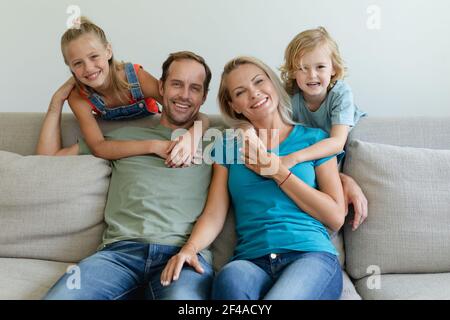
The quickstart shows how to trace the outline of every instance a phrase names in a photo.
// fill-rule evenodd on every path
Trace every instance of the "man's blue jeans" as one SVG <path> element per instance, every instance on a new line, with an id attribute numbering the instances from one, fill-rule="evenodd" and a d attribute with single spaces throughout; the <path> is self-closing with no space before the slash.
<path id="1" fill-rule="evenodd" d="M 79 289 L 72 282 L 75 273 L 67 273 L 59 279 L 46 295 L 45 299 L 70 300 L 74 299 L 91 300 L 107 300 L 136 298 L 136 292 L 144 292 L 145 299 L 190 300 L 209 299 L 213 275 L 213 268 L 198 254 L 199 260 L 204 270 L 202 275 L 189 266 L 184 266 L 178 280 L 165 287 L 160 284 L 160 275 L 168 260 L 179 251 L 180 247 L 154 244 L 149 244 L 131 241 L 119 241 L 108 246 L 78 263 Z"/>
<path id="2" fill-rule="evenodd" d="M 323 299 L 327 300 L 338 299 L 341 295 L 343 283 L 341 269 L 338 258 L 334 255 L 323 252 L 290 252 L 279 254 L 273 254 L 250 260 L 236 260 L 226 264 L 217 275 L 213 283 L 212 294 L 212 299 L 229 300 L 257 300 L 261 299 L 272 300 L 310 300 Z"/>

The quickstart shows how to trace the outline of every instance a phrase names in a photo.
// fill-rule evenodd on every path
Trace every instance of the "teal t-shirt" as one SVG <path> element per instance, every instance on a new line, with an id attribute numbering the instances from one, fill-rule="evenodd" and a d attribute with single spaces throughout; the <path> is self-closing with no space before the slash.
<path id="1" fill-rule="evenodd" d="M 351 88 L 344 82 L 339 79 L 328 93 L 326 98 L 317 110 L 313 112 L 308 109 L 302 94 L 298 87 L 296 93 L 292 96 L 291 100 L 293 112 L 293 117 L 294 121 L 309 127 L 319 128 L 329 133 L 333 124 L 334 125 L 340 124 L 350 126 L 350 129 L 356 125 L 360 118 L 366 116 L 367 114 L 359 109 L 354 103 Z"/>
<path id="2" fill-rule="evenodd" d="M 104 233 L 102 247 L 110 243 L 123 240 L 130 240 L 148 243 L 178 246 L 184 245 L 190 234 L 195 222 L 202 211 L 206 201 L 212 170 L 211 166 L 204 163 L 186 168 L 169 168 L 165 166 L 164 159 L 154 155 L 128 157 L 111 161 L 112 172 L 105 210 L 105 220 L 107 227 Z M 149 128 L 131 127 L 124 127 L 113 131 L 105 135 L 105 139 L 124 140 L 143 140 L 147 139 L 170 140 L 172 130 L 161 125 Z M 79 140 L 80 154 L 87 154 L 91 153 L 84 140 Z M 211 263 L 211 257 L 209 251 L 203 251 L 202 255 Z"/>
<path id="3" fill-rule="evenodd" d="M 272 179 L 265 178 L 253 172 L 243 164 L 237 151 L 242 142 L 225 137 L 216 142 L 215 148 L 212 156 L 216 162 L 225 166 L 228 170 L 228 186 L 234 208 L 236 221 L 236 231 L 238 240 L 233 259 L 251 259 L 272 253 L 281 253 L 291 251 L 322 251 L 337 255 L 338 254 L 331 241 L 326 228 L 322 223 L 300 209 L 278 186 Z M 276 149 L 270 152 L 283 156 L 307 147 L 329 136 L 322 129 L 310 128 L 300 125 L 295 125 L 288 136 Z M 292 173 L 313 188 L 317 188 L 315 168 L 333 157 L 329 157 L 321 159 L 300 163 L 290 169 Z"/>

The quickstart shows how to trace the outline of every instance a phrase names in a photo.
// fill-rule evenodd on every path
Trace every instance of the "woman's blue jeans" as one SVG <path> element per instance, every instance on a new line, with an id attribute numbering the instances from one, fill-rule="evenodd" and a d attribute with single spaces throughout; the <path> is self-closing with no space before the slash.
<path id="1" fill-rule="evenodd" d="M 137 292 L 144 293 L 144 298 L 149 299 L 184 300 L 192 300 L 209 299 L 213 273 L 212 267 L 199 255 L 199 260 L 204 270 L 202 275 L 189 266 L 185 265 L 182 270 L 178 280 L 165 287 L 160 284 L 160 275 L 168 260 L 179 251 L 180 247 L 154 244 L 149 244 L 131 241 L 119 241 L 108 246 L 80 262 L 77 266 L 77 270 L 79 277 L 79 286 L 74 285 L 73 278 L 76 273 L 65 273 L 46 295 L 44 299 L 71 300 L 75 299 L 88 300 L 107 300 L 135 298 Z"/>
<path id="2" fill-rule="evenodd" d="M 279 254 L 273 254 L 250 260 L 235 260 L 225 265 L 215 278 L 212 290 L 212 298 L 220 300 L 257 300 L 261 299 L 272 300 L 314 300 L 321 299 L 326 300 L 339 299 L 342 291 L 343 282 L 341 269 L 338 258 L 334 255 L 324 252 L 291 252 Z"/>

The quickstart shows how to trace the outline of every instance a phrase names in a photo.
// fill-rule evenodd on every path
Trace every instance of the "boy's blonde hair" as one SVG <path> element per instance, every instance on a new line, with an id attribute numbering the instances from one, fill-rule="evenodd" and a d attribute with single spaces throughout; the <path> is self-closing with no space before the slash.
<path id="1" fill-rule="evenodd" d="M 222 73 L 220 85 L 218 93 L 218 99 L 220 110 L 226 124 L 233 128 L 243 128 L 251 125 L 250 121 L 242 114 L 236 113 L 230 104 L 231 100 L 229 89 L 226 85 L 226 78 L 230 73 L 241 65 L 252 64 L 262 69 L 272 82 L 279 97 L 279 101 L 278 110 L 281 117 L 282 121 L 288 124 L 293 124 L 290 98 L 284 89 L 281 81 L 272 69 L 261 61 L 253 57 L 241 56 L 233 59 L 226 64 Z"/>
<path id="2" fill-rule="evenodd" d="M 284 83 L 286 91 L 291 95 L 293 95 L 297 86 L 295 74 L 299 69 L 300 67 L 301 58 L 307 53 L 322 45 L 326 45 L 329 50 L 335 74 L 331 79 L 328 90 L 334 85 L 336 81 L 344 78 L 346 69 L 337 44 L 323 26 L 317 28 L 304 31 L 295 36 L 286 48 L 284 58 L 284 63 L 281 67 L 281 77 Z"/>
<path id="3" fill-rule="evenodd" d="M 68 44 L 72 41 L 77 39 L 84 34 L 92 34 L 98 37 L 102 44 L 106 47 L 109 43 L 103 30 L 87 18 L 83 16 L 80 19 L 80 24 L 77 24 L 72 28 L 65 31 L 61 38 L 61 48 L 65 64 L 70 67 L 66 57 L 65 50 Z M 108 62 L 110 70 L 109 73 L 110 82 L 114 90 L 116 98 L 123 100 L 128 100 L 128 91 L 130 87 L 128 83 L 120 78 L 118 72 L 124 68 L 124 62 L 117 62 L 112 55 Z M 74 76 L 79 90 L 88 93 L 88 89 L 93 90 L 92 88 L 84 85 Z"/>

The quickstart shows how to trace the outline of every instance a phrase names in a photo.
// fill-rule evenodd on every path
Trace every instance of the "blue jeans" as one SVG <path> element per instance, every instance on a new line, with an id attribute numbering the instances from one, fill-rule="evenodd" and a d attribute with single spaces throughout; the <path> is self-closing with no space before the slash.
<path id="1" fill-rule="evenodd" d="M 212 289 L 212 298 L 219 300 L 311 300 L 322 299 L 326 300 L 337 299 L 341 296 L 343 282 L 341 269 L 338 258 L 334 255 L 324 252 L 288 252 L 290 253 L 275 254 L 268 255 L 251 260 L 236 260 L 226 264 L 216 276 Z"/>
<path id="2" fill-rule="evenodd" d="M 165 288 L 160 283 L 160 275 L 168 260 L 179 251 L 180 247 L 154 244 L 149 244 L 131 241 L 120 241 L 107 246 L 102 250 L 83 260 L 78 265 L 79 285 L 74 281 L 75 272 L 63 275 L 47 294 L 44 299 L 69 300 L 110 300 L 135 298 L 137 293 L 144 293 L 145 299 L 191 300 L 209 299 L 211 285 L 213 277 L 213 268 L 198 254 L 199 261 L 204 269 L 204 274 L 197 273 L 193 268 L 185 265 L 182 270 L 178 279 Z"/>

